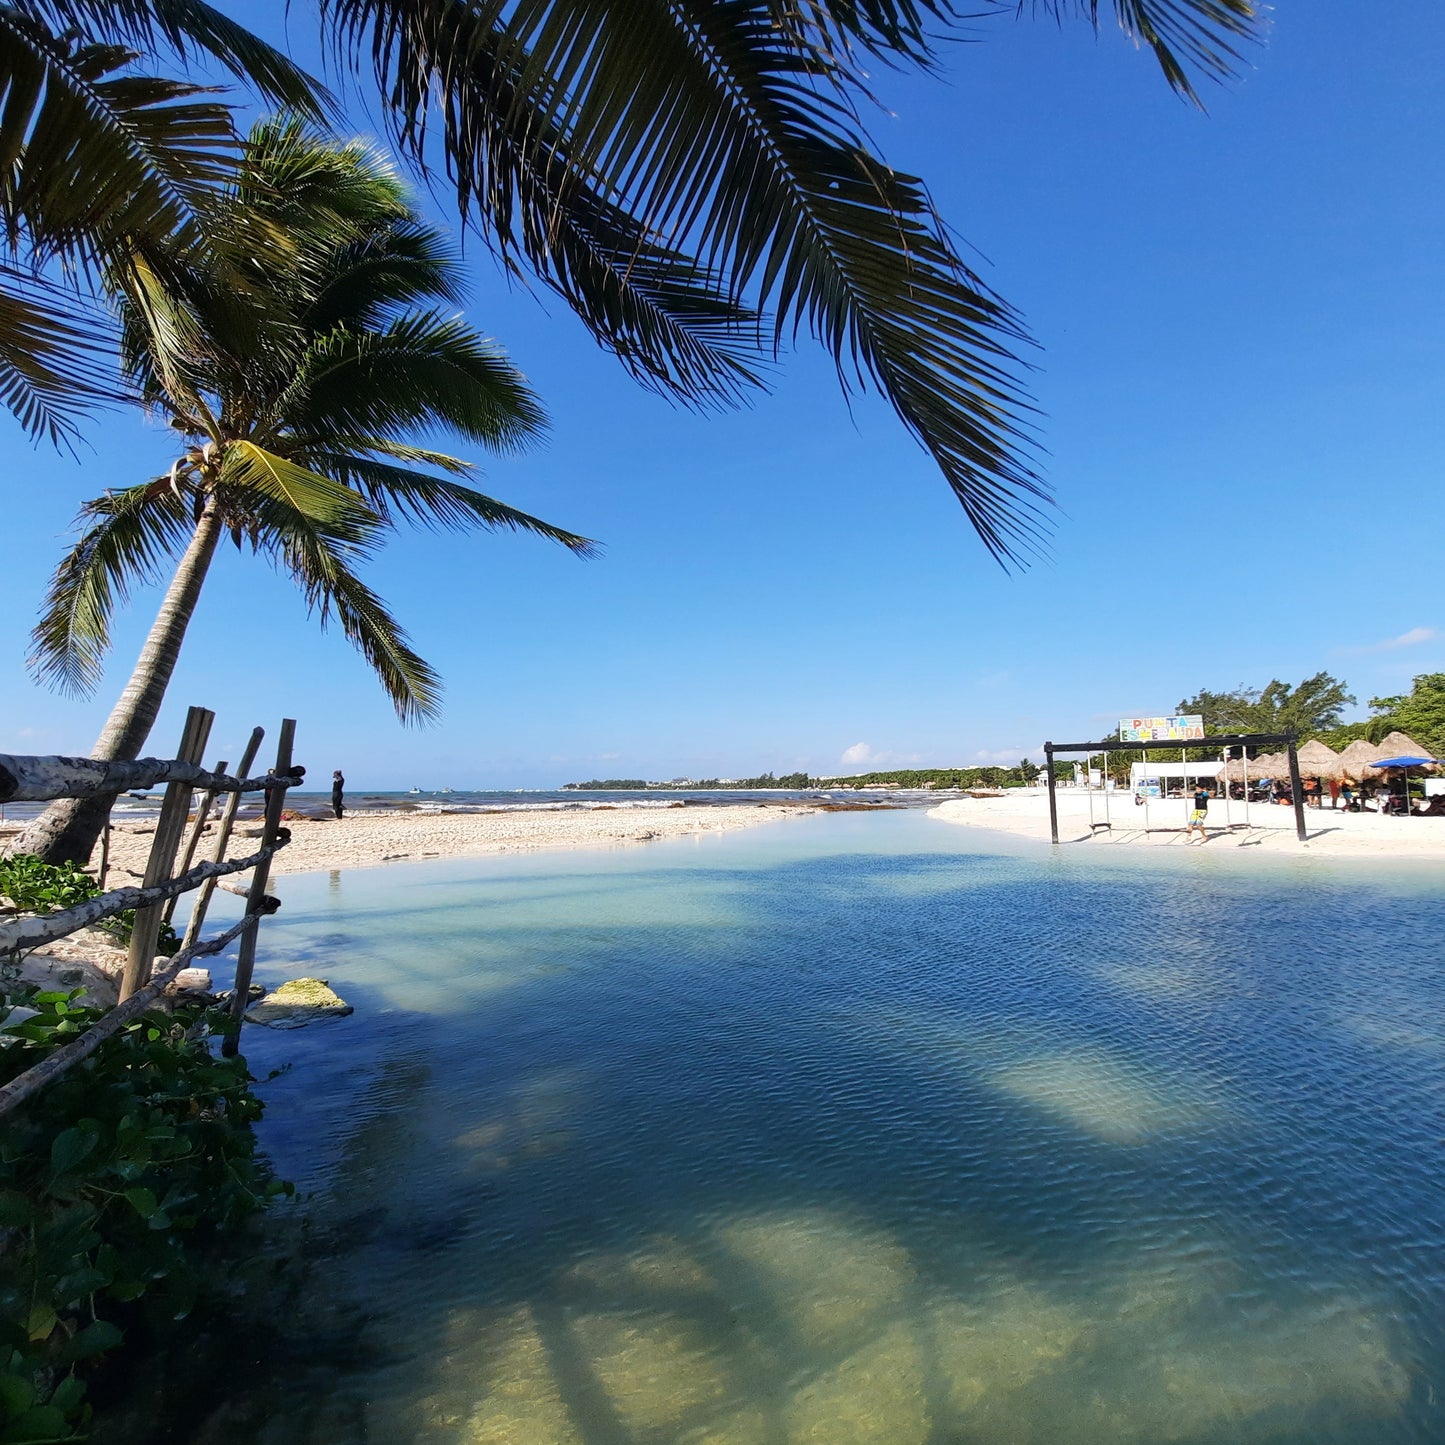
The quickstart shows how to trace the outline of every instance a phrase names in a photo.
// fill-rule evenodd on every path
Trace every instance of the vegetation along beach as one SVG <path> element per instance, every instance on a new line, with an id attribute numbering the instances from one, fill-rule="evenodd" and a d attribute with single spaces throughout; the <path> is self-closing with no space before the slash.
<path id="1" fill-rule="evenodd" d="M 1441 470 L 1445 11 L 1334 0 L 983 0 L 982 5 L 583 0 L 0 0 L 0 558 L 0 1443 L 44 1445 L 1429 1445 L 1445 1439 L 1445 621 L 1434 563 Z"/>

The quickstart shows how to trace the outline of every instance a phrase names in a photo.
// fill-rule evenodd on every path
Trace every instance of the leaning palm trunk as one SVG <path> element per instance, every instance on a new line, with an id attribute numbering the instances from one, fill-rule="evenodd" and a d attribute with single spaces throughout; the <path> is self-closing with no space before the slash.
<path id="1" fill-rule="evenodd" d="M 90 756 L 107 761 L 136 759 L 149 736 L 165 695 L 220 536 L 223 521 L 213 500 L 204 508 L 131 676 Z M 9 852 L 34 854 L 51 863 L 70 861 L 86 864 L 109 817 L 114 797 L 56 800 L 13 841 Z"/>

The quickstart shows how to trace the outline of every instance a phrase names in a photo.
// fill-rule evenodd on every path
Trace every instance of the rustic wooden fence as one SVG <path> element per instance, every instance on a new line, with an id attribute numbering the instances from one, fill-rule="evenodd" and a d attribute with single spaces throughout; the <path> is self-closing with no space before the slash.
<path id="1" fill-rule="evenodd" d="M 0 1089 L 0 1118 L 95 1050 L 109 1037 L 147 1010 L 184 967 L 241 939 L 230 1009 L 236 1028 L 223 1041 L 223 1053 L 237 1053 L 240 1023 L 249 998 L 259 921 L 280 906 L 266 891 L 272 858 L 291 838 L 280 822 L 286 791 L 302 782 L 304 770 L 292 762 L 295 721 L 282 720 L 274 766 L 263 776 L 247 777 L 265 733 L 256 727 L 234 777 L 223 761 L 211 772 L 200 766 L 215 714 L 208 709 L 190 708 L 176 758 L 113 762 L 56 756 L 38 757 L 0 754 L 0 803 L 102 796 L 167 784 L 141 886 L 115 888 L 76 906 L 48 914 L 0 921 L 0 957 L 16 955 L 133 908 L 136 914 L 117 1004 L 74 1042 L 58 1049 Z M 198 938 L 218 878 L 253 869 L 242 920 L 204 943 Z M 265 792 L 264 820 L 259 848 L 247 857 L 225 861 L 241 796 Z M 180 895 L 199 889 L 179 952 L 154 971 L 159 928 L 169 918 Z M 226 796 L 208 861 L 194 862 L 207 821 L 218 796 Z M 176 870 L 195 791 L 202 793 Z M 99 875 L 104 889 L 109 833 L 108 826 Z"/>

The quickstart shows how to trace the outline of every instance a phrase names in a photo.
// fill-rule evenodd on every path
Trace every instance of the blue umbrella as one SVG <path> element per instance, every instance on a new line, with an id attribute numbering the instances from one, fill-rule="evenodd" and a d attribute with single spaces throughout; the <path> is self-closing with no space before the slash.
<path id="1" fill-rule="evenodd" d="M 1393 758 L 1380 760 L 1368 764 L 1369 767 L 1378 769 L 1399 768 L 1405 769 L 1430 765 L 1437 761 L 1428 757 L 1412 756 L 1401 756 Z M 1404 801 L 1405 811 L 1409 811 L 1410 805 L 1407 791 Z M 1383 803 L 1380 810 L 1384 811 Z"/>

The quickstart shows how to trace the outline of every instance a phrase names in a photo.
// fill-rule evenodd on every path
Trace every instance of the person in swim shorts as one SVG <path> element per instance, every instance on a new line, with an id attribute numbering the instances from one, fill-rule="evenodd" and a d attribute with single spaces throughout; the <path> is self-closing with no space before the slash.
<path id="1" fill-rule="evenodd" d="M 1186 838 L 1187 842 L 1197 829 L 1202 843 L 1208 840 L 1205 826 L 1210 795 L 1206 786 L 1201 783 L 1196 785 L 1193 795 L 1193 809 L 1189 816 Z"/>

